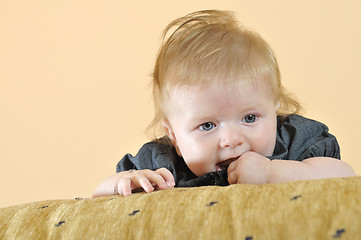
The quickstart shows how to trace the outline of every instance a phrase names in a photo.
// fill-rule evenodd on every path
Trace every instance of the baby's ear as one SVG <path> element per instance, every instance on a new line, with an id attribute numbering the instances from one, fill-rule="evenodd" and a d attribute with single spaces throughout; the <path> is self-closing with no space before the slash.
<path id="1" fill-rule="evenodd" d="M 179 156 L 182 156 L 181 153 L 177 144 L 177 141 L 173 130 L 170 124 L 167 120 L 163 120 L 161 123 L 166 134 L 170 140 L 172 144 L 175 148 Z"/>
<path id="2" fill-rule="evenodd" d="M 277 112 L 280 106 L 280 103 L 279 100 L 276 104 L 276 110 Z"/>
<path id="3" fill-rule="evenodd" d="M 170 124 L 167 120 L 162 120 L 161 124 L 164 130 L 166 135 L 168 136 L 171 141 L 173 141 L 174 137 L 175 139 L 174 133 Z"/>

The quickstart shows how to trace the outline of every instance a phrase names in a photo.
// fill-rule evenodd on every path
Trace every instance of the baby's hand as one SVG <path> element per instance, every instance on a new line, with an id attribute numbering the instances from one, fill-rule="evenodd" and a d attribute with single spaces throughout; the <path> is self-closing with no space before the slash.
<path id="1" fill-rule="evenodd" d="M 255 152 L 246 152 L 238 159 L 230 164 L 228 168 L 228 182 L 231 184 L 241 183 L 256 184 L 260 184 L 267 183 L 269 178 L 271 163 L 269 159 Z"/>
<path id="2" fill-rule="evenodd" d="M 132 170 L 128 171 L 120 172 L 109 177 L 104 180 L 96 189 L 92 197 L 97 197 L 109 195 L 118 195 L 116 194 L 127 196 L 131 195 L 133 190 L 143 190 L 149 193 L 155 190 L 162 190 L 175 187 L 175 182 L 174 178 L 172 174 L 167 168 L 161 168 L 154 171 L 148 169 L 142 170 Z"/>

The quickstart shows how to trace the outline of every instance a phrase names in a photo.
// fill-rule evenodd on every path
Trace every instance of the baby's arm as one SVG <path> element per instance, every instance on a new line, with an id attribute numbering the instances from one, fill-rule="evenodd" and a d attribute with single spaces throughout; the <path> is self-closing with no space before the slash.
<path id="1" fill-rule="evenodd" d="M 301 162 L 297 161 L 293 161 L 275 160 L 271 161 L 271 169 L 269 177 L 269 182 L 282 182 L 296 180 L 306 180 L 328 178 L 343 177 L 347 177 L 356 176 L 356 174 L 352 168 L 345 162 L 340 160 L 328 157 L 313 157 L 304 160 Z"/>
<path id="2" fill-rule="evenodd" d="M 327 157 L 315 157 L 306 159 L 301 162 L 300 161 L 282 160 L 271 160 L 255 152 L 247 152 L 238 159 L 230 164 L 228 170 L 228 180 L 230 184 L 241 183 L 259 184 L 266 183 L 275 183 L 299 180 L 308 180 L 326 178 L 357 176 L 354 171 L 346 162 Z"/>
<path id="3" fill-rule="evenodd" d="M 160 190 L 171 188 L 175 186 L 175 182 L 174 178 L 172 174 L 167 168 L 161 168 L 154 171 L 148 169 L 142 170 L 135 170 L 119 172 L 103 180 L 93 193 L 93 198 L 102 196 L 113 195 L 118 195 L 116 194 L 127 196 L 131 195 L 132 190 L 138 189 L 142 189 L 148 193 L 154 191 L 155 187 Z"/>

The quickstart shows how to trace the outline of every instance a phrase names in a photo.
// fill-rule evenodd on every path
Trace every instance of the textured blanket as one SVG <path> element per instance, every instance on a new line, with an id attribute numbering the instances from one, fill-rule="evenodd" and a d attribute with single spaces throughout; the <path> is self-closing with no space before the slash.
<path id="1" fill-rule="evenodd" d="M 134 194 L 129 197 L 113 196 L 93 199 L 49 200 L 8 207 L 0 209 L 0 239 L 237 239 L 241 240 L 290 239 L 361 239 L 361 177 L 343 178 L 292 182 L 277 184 L 253 185 L 240 184 L 224 187 L 212 186 L 193 188 L 177 188 L 154 192 L 149 194 L 141 193 Z"/>

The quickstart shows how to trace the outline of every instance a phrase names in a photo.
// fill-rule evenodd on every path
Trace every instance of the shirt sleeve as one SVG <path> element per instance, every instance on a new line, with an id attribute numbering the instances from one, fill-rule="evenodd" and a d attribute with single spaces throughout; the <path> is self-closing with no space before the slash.
<path id="1" fill-rule="evenodd" d="M 284 119 L 280 117 L 278 118 L 278 122 L 276 142 L 274 153 L 270 159 L 275 159 L 294 160 L 301 161 L 308 158 L 315 157 L 328 157 L 340 159 L 340 149 L 337 140 L 329 131 L 328 127 L 324 124 L 311 119 L 305 118 L 298 115 L 291 115 Z"/>
<path id="2" fill-rule="evenodd" d="M 135 156 L 128 153 L 119 161 L 116 167 L 116 172 L 127 171 L 131 169 L 140 170 L 148 169 L 152 170 L 156 170 L 160 168 L 166 168 L 172 172 L 176 170 L 173 168 L 175 168 L 172 154 L 169 148 L 165 144 L 155 141 L 144 144 Z"/>

